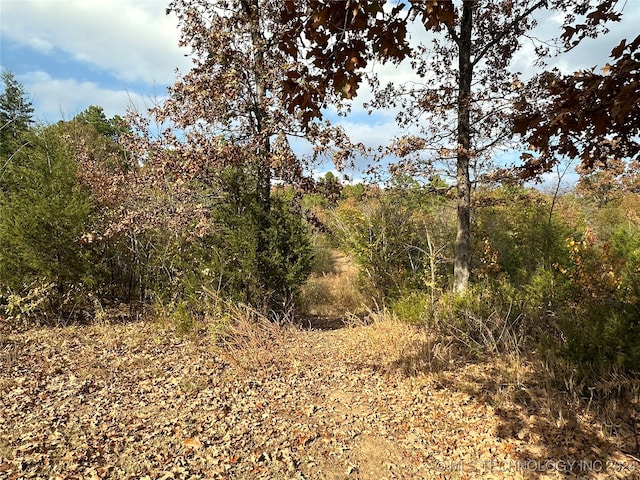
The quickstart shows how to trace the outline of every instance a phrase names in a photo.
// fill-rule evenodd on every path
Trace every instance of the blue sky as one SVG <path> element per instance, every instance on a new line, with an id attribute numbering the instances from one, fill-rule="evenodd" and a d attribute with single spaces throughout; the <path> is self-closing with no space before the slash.
<path id="1" fill-rule="evenodd" d="M 0 0 L 0 66 L 13 72 L 32 98 L 37 121 L 54 122 L 62 118 L 70 118 L 91 105 L 101 105 L 108 116 L 124 113 L 128 105 L 132 103 L 141 109 L 152 103 L 154 97 L 163 97 L 166 89 L 174 81 L 176 68 L 185 73 L 189 68 L 188 50 L 177 47 L 179 35 L 176 18 L 164 14 L 169 0 Z M 622 23 L 612 25 L 610 34 L 594 40 L 589 40 L 569 54 L 554 60 L 554 64 L 566 72 L 605 65 L 611 49 L 623 38 L 633 39 L 638 33 L 640 22 L 640 0 L 627 0 Z M 371 94 L 365 90 L 353 106 L 353 115 L 339 120 L 355 140 L 373 147 L 383 144 L 399 133 L 394 121 L 395 111 L 383 111 L 369 117 L 361 105 Z M 403 81 L 413 78 L 409 65 L 381 67 L 381 78 Z M 557 35 L 557 22 L 547 18 L 536 33 L 544 39 Z M 518 70 L 526 72 L 532 55 L 525 49 L 516 60 Z"/>

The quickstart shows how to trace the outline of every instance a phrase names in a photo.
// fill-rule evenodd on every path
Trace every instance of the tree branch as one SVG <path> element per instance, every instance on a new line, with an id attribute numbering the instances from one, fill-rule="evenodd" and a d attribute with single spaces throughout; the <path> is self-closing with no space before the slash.
<path id="1" fill-rule="evenodd" d="M 472 62 L 472 66 L 474 66 L 486 55 L 489 50 L 501 40 L 516 26 L 529 15 L 546 4 L 546 0 L 539 0 L 526 10 L 520 15 L 514 18 L 512 22 L 489 41 Z"/>

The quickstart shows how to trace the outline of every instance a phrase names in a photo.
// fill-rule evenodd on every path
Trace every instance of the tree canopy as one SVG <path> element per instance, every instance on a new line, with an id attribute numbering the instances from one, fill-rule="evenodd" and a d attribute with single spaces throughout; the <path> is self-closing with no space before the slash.
<path id="1" fill-rule="evenodd" d="M 558 71 L 546 72 L 537 78 L 537 89 L 532 93 L 547 99 L 543 104 L 531 102 L 525 97 L 516 103 L 517 115 L 514 121 L 514 132 L 521 134 L 536 154 L 525 154 L 525 161 L 518 171 L 522 177 L 531 177 L 548 170 L 562 157 L 576 158 L 580 160 L 580 169 L 584 174 L 599 169 L 618 169 L 620 160 L 628 160 L 637 169 L 640 165 L 640 46 L 640 36 L 629 42 L 625 38 L 611 52 L 611 63 L 607 63 L 600 73 L 593 70 L 576 72 L 572 75 L 561 75 Z"/>
<path id="2" fill-rule="evenodd" d="M 23 86 L 17 81 L 12 73 L 7 70 L 0 75 L 3 83 L 3 91 L 0 95 L 0 153 L 2 157 L 11 155 L 19 146 L 20 137 L 25 133 L 33 122 L 33 116 L 34 110 L 31 102 L 27 97 Z"/>
<path id="3" fill-rule="evenodd" d="M 556 12 L 564 17 L 554 48 L 543 42 L 536 43 L 534 64 L 562 48 L 573 48 L 583 38 L 597 35 L 608 21 L 619 20 L 617 1 L 552 0 L 532 0 L 524 2 L 464 0 L 460 2 L 427 0 L 416 0 L 389 8 L 384 1 L 340 2 L 316 0 L 309 4 L 292 0 L 284 3 L 282 20 L 288 24 L 290 32 L 279 45 L 288 55 L 311 58 L 311 65 L 301 77 L 298 71 L 287 73 L 290 83 L 283 92 L 290 103 L 307 112 L 309 117 L 321 115 L 321 106 L 335 93 L 348 100 L 355 96 L 369 66 L 376 61 L 397 63 L 409 58 L 413 71 L 425 81 L 406 85 L 390 84 L 377 89 L 372 107 L 401 106 L 397 119 L 400 125 L 417 127 L 419 134 L 398 138 L 390 151 L 400 156 L 405 167 L 410 162 L 405 158 L 417 153 L 417 165 L 423 170 L 442 160 L 453 159 L 458 202 L 458 228 L 456 244 L 455 287 L 459 292 L 468 287 L 471 237 L 470 218 L 472 182 L 477 181 L 479 172 L 487 169 L 486 162 L 497 149 L 504 148 L 513 138 L 514 104 L 532 90 L 533 85 L 522 81 L 519 73 L 511 71 L 513 56 L 521 49 L 525 38 L 535 42 L 529 33 L 537 24 L 536 14 Z M 431 42 L 415 44 L 408 34 L 409 25 L 420 25 L 430 34 Z M 543 98 L 531 96 L 526 101 L 539 103 Z"/>

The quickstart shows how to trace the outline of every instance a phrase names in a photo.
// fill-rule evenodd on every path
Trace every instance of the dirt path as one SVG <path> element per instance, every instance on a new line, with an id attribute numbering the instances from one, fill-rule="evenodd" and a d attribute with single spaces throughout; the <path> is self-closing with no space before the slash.
<path id="1" fill-rule="evenodd" d="M 468 364 L 427 373 L 406 375 L 397 359 L 387 362 L 366 349 L 385 339 L 381 325 L 313 331 L 267 325 L 240 329 L 222 346 L 213 343 L 210 336 L 178 337 L 152 323 L 35 330 L 0 338 L 0 478 L 88 478 L 379 479 L 389 478 L 637 478 L 640 466 L 632 454 L 633 440 L 625 430 L 608 436 L 601 425 L 587 415 L 564 413 L 561 419 L 550 404 L 547 412 L 533 400 L 534 388 L 522 383 L 522 392 L 498 403 L 506 387 L 495 382 L 498 366 Z"/>

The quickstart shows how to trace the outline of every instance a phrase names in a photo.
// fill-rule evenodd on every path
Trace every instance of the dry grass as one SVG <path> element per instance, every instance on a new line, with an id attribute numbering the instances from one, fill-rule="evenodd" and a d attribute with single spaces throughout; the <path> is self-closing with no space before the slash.
<path id="1" fill-rule="evenodd" d="M 259 312 L 247 306 L 240 305 L 230 308 L 226 313 L 226 320 L 222 329 L 217 324 L 215 329 L 211 331 L 212 339 L 218 347 L 215 352 L 230 363 L 246 371 L 255 371 L 267 368 L 276 364 L 281 366 L 293 364 L 294 358 L 294 351 L 290 348 L 294 341 L 297 330 L 291 321 L 285 319 L 277 322 L 269 319 Z"/>
<path id="2" fill-rule="evenodd" d="M 500 356 L 472 364 L 453 343 L 440 341 L 425 329 L 403 323 L 389 313 L 371 313 L 367 324 L 353 320 L 349 327 L 333 331 L 303 330 L 287 322 L 273 323 L 249 309 L 239 307 L 225 319 L 206 318 L 190 335 L 180 335 L 170 323 L 146 321 L 73 327 L 35 329 L 21 334 L 4 335 L 0 340 L 0 409 L 0 478 L 240 478 L 297 479 L 355 478 L 567 478 L 566 471 L 505 471 L 518 462 L 571 459 L 608 462 L 619 470 L 574 472 L 576 478 L 632 478 L 640 469 L 632 428 L 618 419 L 614 432 L 592 409 L 569 402 L 560 391 L 546 390 L 536 363 Z"/>
<path id="3" fill-rule="evenodd" d="M 306 315 L 333 318 L 341 318 L 350 314 L 358 315 L 366 311 L 372 303 L 372 298 L 360 280 L 358 267 L 347 257 L 335 250 L 330 251 L 332 269 L 326 271 L 313 273 L 302 289 L 300 303 L 301 308 Z"/>
<path id="4" fill-rule="evenodd" d="M 399 371 L 406 375 L 415 375 L 421 373 L 434 373 L 447 368 L 456 363 L 465 362 L 450 339 L 440 337 L 426 327 L 408 324 L 389 311 L 385 310 L 376 312 L 370 311 L 364 321 L 352 316 L 348 323 L 349 331 L 345 332 L 347 347 L 359 361 L 382 371 L 391 372 Z"/>
<path id="5" fill-rule="evenodd" d="M 640 478 L 639 412 L 640 383 L 626 376 L 614 375 L 594 387 L 592 398 L 583 398 L 569 366 L 551 365 L 536 357 L 488 349 L 485 354 L 442 328 L 407 324 L 389 311 L 365 309 L 364 295 L 356 289 L 357 268 L 336 256 L 334 272 L 311 279 L 322 291 L 331 293 L 311 311 L 314 315 L 343 316 L 345 327 L 333 330 L 304 329 L 288 320 L 275 322 L 247 306 L 225 304 L 212 293 L 207 299 L 207 315 L 188 322 L 170 312 L 148 321 L 111 323 L 105 315 L 95 325 L 37 329 L 0 336 L 0 478 L 123 478 L 316 479 L 555 478 Z M 567 470 L 568 461 L 582 462 Z"/>

